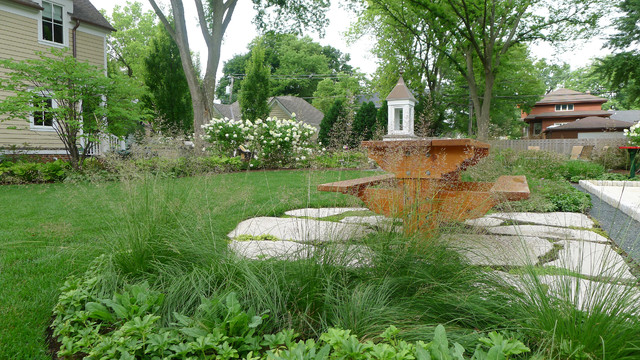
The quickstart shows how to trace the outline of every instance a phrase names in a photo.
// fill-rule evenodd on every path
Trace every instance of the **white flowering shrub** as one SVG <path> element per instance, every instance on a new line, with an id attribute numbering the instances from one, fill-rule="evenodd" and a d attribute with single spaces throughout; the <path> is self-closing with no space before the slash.
<path id="1" fill-rule="evenodd" d="M 640 146 L 640 122 L 639 122 L 634 125 L 629 128 L 631 129 L 624 129 L 624 133 L 627 138 L 629 139 L 629 143 L 634 146 Z"/>
<path id="2" fill-rule="evenodd" d="M 205 140 L 211 143 L 211 150 L 227 154 L 231 153 L 241 145 L 253 153 L 254 159 L 258 160 L 260 164 L 267 166 L 285 166 L 305 161 L 312 152 L 313 145 L 311 139 L 317 130 L 313 126 L 294 120 L 279 119 L 275 118 L 259 119 L 254 122 L 247 120 L 212 119 L 208 124 L 203 125 Z"/>

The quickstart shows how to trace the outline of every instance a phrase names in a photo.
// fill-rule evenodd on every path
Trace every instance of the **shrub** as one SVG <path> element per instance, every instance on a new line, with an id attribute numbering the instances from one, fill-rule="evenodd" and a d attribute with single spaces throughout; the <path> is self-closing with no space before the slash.
<path id="1" fill-rule="evenodd" d="M 203 125 L 204 133 L 204 139 L 212 144 L 211 150 L 218 155 L 228 155 L 233 153 L 242 144 L 253 153 L 254 158 L 266 166 L 284 166 L 305 160 L 312 151 L 311 137 L 315 134 L 315 128 L 304 123 L 296 121 L 295 118 L 290 120 L 282 120 L 275 118 L 268 118 L 264 120 L 259 119 L 254 122 L 247 120 L 214 119 L 207 124 Z"/>
<path id="2" fill-rule="evenodd" d="M 71 168 L 68 162 L 61 160 L 45 163 L 31 162 L 19 162 L 15 163 L 7 161 L 0 163 L 0 183 L 20 184 L 27 183 L 32 183 L 55 182 L 64 180 L 69 172 Z"/>
<path id="3" fill-rule="evenodd" d="M 584 179 L 597 179 L 605 173 L 605 169 L 602 165 L 593 162 L 578 160 L 570 160 L 563 163 L 560 170 L 562 175 L 564 178 L 573 182 L 577 182 Z"/>
<path id="4" fill-rule="evenodd" d="M 617 169 L 626 169 L 628 162 L 628 154 L 626 150 L 615 147 L 610 147 L 605 150 L 598 151 L 597 153 L 592 156 L 592 160 L 597 163 L 603 166 L 606 170 Z"/>

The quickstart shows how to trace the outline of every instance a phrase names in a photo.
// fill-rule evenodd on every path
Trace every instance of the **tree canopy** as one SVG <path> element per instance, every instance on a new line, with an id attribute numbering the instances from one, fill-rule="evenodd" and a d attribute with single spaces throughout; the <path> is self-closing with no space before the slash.
<path id="1" fill-rule="evenodd" d="M 223 65 L 223 76 L 220 80 L 216 89 L 217 97 L 225 103 L 234 102 L 237 98 L 237 92 L 242 86 L 246 66 L 253 48 L 260 45 L 264 48 L 266 63 L 271 70 L 271 89 L 270 96 L 291 95 L 310 99 L 316 90 L 319 83 L 328 77 L 335 80 L 337 76 L 346 77 L 340 74 L 352 74 L 353 68 L 348 64 L 350 56 L 331 46 L 322 46 L 307 36 L 301 37 L 291 33 L 281 33 L 269 32 L 264 35 L 257 37 L 249 44 L 247 53 L 234 56 Z M 231 95 L 226 94 L 232 75 L 234 78 L 233 91 Z"/>

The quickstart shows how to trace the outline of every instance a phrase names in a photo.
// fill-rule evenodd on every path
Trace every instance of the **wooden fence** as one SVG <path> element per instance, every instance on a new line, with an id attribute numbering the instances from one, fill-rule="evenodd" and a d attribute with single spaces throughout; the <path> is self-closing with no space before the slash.
<path id="1" fill-rule="evenodd" d="M 573 146 L 588 146 L 593 145 L 593 152 L 600 152 L 606 145 L 610 148 L 616 148 L 627 144 L 627 138 L 604 138 L 602 139 L 533 139 L 511 140 L 492 140 L 488 141 L 494 149 L 501 149 L 510 148 L 516 150 L 527 150 L 531 147 L 539 147 L 539 150 L 554 152 L 561 154 L 570 155 L 572 150 Z"/>

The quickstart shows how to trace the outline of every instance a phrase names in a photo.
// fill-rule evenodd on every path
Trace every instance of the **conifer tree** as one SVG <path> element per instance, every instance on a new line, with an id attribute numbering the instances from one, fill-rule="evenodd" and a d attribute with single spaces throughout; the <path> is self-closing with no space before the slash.
<path id="1" fill-rule="evenodd" d="M 246 76 L 243 82 L 239 98 L 240 107 L 243 119 L 254 121 L 257 119 L 263 119 L 267 117 L 270 111 L 268 104 L 268 99 L 270 90 L 269 83 L 270 70 L 265 64 L 265 56 L 263 48 L 258 46 L 252 50 L 252 55 L 246 67 Z"/>

